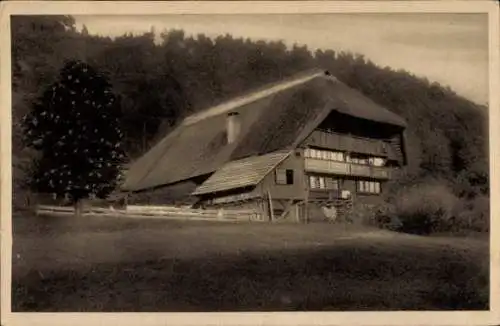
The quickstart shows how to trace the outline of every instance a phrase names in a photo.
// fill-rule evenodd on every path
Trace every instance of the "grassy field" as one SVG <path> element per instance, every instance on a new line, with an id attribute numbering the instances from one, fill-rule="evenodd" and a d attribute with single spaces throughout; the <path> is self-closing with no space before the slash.
<path id="1" fill-rule="evenodd" d="M 483 239 L 411 236 L 355 226 L 321 224 L 299 225 L 242 224 L 205 222 L 189 222 L 87 217 L 77 221 L 73 217 L 51 218 L 17 216 L 13 219 L 14 237 L 13 260 L 13 311 L 240 311 L 305 310 L 309 311 L 336 310 L 421 310 L 488 309 L 488 271 L 489 257 L 488 242 Z"/>

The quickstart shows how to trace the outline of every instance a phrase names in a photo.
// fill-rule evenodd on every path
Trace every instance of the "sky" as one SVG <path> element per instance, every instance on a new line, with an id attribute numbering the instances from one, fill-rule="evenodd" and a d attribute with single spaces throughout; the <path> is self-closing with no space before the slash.
<path id="1" fill-rule="evenodd" d="M 149 31 L 153 25 L 157 33 L 171 29 L 183 29 L 187 35 L 202 33 L 212 37 L 229 33 L 236 37 L 247 37 L 256 40 L 283 40 L 287 45 L 306 44 L 312 51 L 319 48 L 359 53 L 380 66 L 388 66 L 394 69 L 404 69 L 414 74 L 450 87 L 459 94 L 479 104 L 488 104 L 488 22 L 486 14 L 442 14 L 436 13 L 408 14 L 336 14 L 213 15 L 154 15 L 118 16 L 114 15 L 92 16 L 75 16 L 78 29 L 85 24 L 89 33 L 110 36 L 118 36 L 130 31 L 135 34 Z"/>

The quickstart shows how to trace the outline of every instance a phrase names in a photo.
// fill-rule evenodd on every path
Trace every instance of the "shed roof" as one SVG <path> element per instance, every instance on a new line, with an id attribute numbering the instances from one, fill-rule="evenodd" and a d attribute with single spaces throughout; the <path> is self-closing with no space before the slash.
<path id="1" fill-rule="evenodd" d="M 251 156 L 255 156 L 283 150 L 290 150 L 297 146 L 332 111 L 337 111 L 348 115 L 404 128 L 406 124 L 402 118 L 377 104 L 360 93 L 350 88 L 332 76 L 328 76 L 322 70 L 313 70 L 275 84 L 265 86 L 260 89 L 188 117 L 176 128 L 131 165 L 122 189 L 128 191 L 137 191 L 177 182 L 212 173 L 228 162 Z M 241 128 L 239 138 L 231 144 L 226 144 L 226 116 L 228 112 L 236 112 L 240 114 Z"/>
<path id="2" fill-rule="evenodd" d="M 227 163 L 218 170 L 193 192 L 193 195 L 199 195 L 224 191 L 256 185 L 281 162 L 291 153 L 288 151 L 279 151 L 263 155 L 250 157 L 234 161 Z"/>

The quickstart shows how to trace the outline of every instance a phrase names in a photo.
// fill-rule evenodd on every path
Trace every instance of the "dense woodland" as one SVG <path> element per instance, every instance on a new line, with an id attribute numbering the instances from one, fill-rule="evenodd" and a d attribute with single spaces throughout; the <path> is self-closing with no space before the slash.
<path id="1" fill-rule="evenodd" d="M 449 88 L 415 76 L 408 72 L 380 67 L 360 55 L 328 49 L 313 51 L 299 44 L 289 48 L 283 42 L 268 42 L 237 38 L 227 35 L 211 38 L 203 35 L 187 36 L 181 30 L 163 31 L 159 43 L 155 36 L 155 31 L 135 36 L 128 34 L 113 39 L 89 34 L 85 26 L 81 32 L 76 30 L 73 18 L 68 16 L 25 16 L 12 18 L 13 90 L 13 150 L 15 194 L 22 188 L 23 172 L 32 154 L 25 149 L 21 141 L 19 123 L 22 116 L 28 112 L 34 100 L 57 76 L 66 59 L 79 59 L 85 61 L 108 76 L 121 103 L 122 113 L 122 129 L 126 136 L 126 150 L 131 160 L 146 150 L 183 117 L 245 91 L 310 68 L 320 67 L 328 70 L 342 81 L 405 118 L 409 125 L 407 136 L 409 163 L 405 177 L 398 181 L 396 189 L 406 185 L 433 179 L 445 185 L 458 197 L 470 199 L 488 195 L 488 109 L 457 95 Z"/>

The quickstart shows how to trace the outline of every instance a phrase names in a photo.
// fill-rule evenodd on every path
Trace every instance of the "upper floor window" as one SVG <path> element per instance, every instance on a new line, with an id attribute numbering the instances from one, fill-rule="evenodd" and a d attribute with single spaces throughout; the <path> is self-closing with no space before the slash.
<path id="1" fill-rule="evenodd" d="M 312 158 L 328 160 L 337 161 L 344 161 L 344 154 L 343 152 L 327 150 L 322 150 L 311 148 L 306 148 L 304 151 L 304 156 L 307 158 Z"/>
<path id="2" fill-rule="evenodd" d="M 377 157 L 372 157 L 368 159 L 368 164 L 374 166 L 384 166 L 386 162 L 387 161 L 383 158 Z"/>
<path id="3" fill-rule="evenodd" d="M 387 163 L 385 158 L 367 155 L 357 154 L 349 154 L 339 151 L 327 150 L 323 150 L 311 148 L 306 148 L 304 151 L 304 155 L 306 158 L 310 158 L 351 163 L 375 166 L 383 166 Z"/>
<path id="4" fill-rule="evenodd" d="M 346 159 L 346 161 L 350 163 L 367 165 L 376 166 L 384 166 L 386 162 L 386 159 L 379 157 L 369 156 L 349 155 L 348 155 Z"/>
<path id="5" fill-rule="evenodd" d="M 294 183 L 294 171 L 291 169 L 277 169 L 276 172 L 276 183 L 282 185 L 290 185 Z"/>

